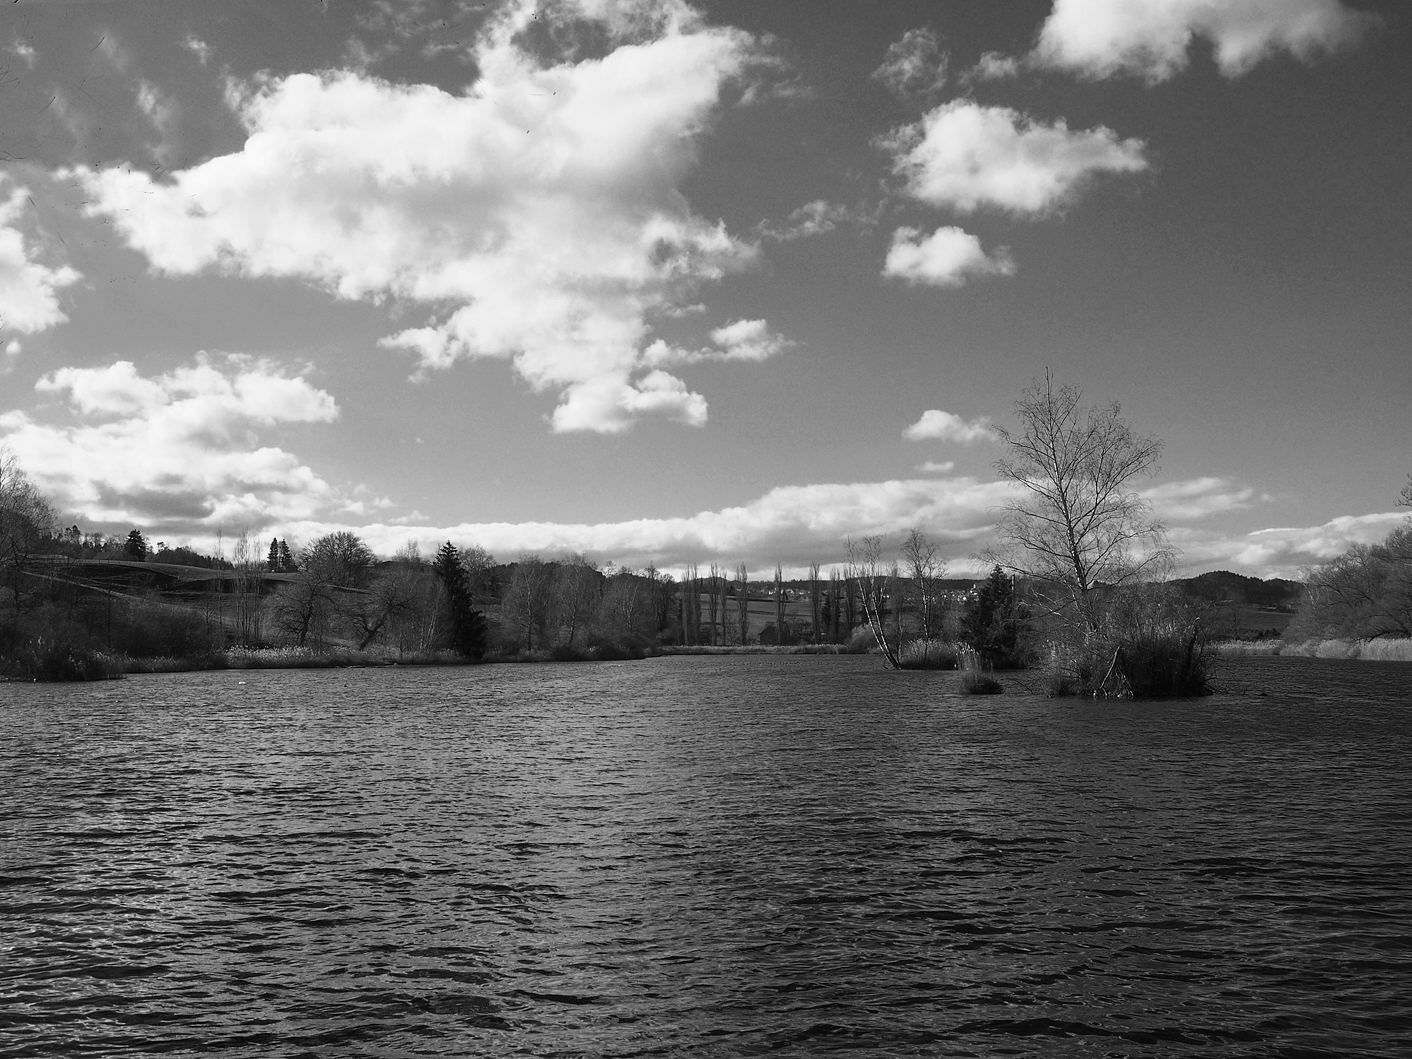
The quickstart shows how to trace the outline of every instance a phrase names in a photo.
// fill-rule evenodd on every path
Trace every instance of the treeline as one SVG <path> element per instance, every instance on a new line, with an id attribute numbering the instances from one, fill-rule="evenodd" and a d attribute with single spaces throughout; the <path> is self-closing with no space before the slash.
<path id="1" fill-rule="evenodd" d="M 1340 556 L 1310 571 L 1295 618 L 1286 633 L 1286 640 L 1364 640 L 1412 638 L 1412 524 L 1395 528 L 1383 541 L 1369 545 L 1357 544 Z"/>

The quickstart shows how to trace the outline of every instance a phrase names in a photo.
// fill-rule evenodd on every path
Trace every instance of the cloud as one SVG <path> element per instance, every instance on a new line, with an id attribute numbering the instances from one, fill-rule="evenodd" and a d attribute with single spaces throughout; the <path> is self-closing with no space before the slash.
<path id="1" fill-rule="evenodd" d="M 920 122 L 901 128 L 880 142 L 893 155 L 893 171 L 906 179 L 906 191 L 919 201 L 969 212 L 988 206 L 1020 214 L 1041 214 L 1071 201 L 1086 183 L 1102 173 L 1137 173 L 1148 168 L 1142 140 L 1122 139 L 1105 126 L 1071 132 L 1062 118 L 1049 125 L 1031 119 L 1010 108 L 985 106 L 966 100 L 956 100 L 933 109 Z"/>
<path id="2" fill-rule="evenodd" d="M 895 231 L 882 273 L 886 277 L 903 279 L 910 284 L 949 287 L 961 287 L 972 276 L 1000 275 L 1009 276 L 1015 274 L 1016 266 L 1008 251 L 1002 248 L 993 255 L 987 255 L 977 237 L 953 226 L 944 226 L 922 240 L 917 228 L 903 227 Z"/>
<path id="3" fill-rule="evenodd" d="M 940 48 L 936 34 L 929 27 L 907 30 L 900 39 L 889 46 L 883 64 L 871 75 L 900 98 L 907 99 L 922 97 L 944 90 L 946 84 L 948 60 L 946 53 Z"/>
<path id="4" fill-rule="evenodd" d="M 970 445 L 980 441 L 996 441 L 997 435 L 989 417 L 979 417 L 969 422 L 951 413 L 935 409 L 931 409 L 924 412 L 917 422 L 908 427 L 903 436 L 910 440 L 940 440 L 956 442 L 965 445 Z"/>
<path id="5" fill-rule="evenodd" d="M 922 462 L 916 469 L 919 473 L 936 474 L 946 474 L 954 470 L 955 465 L 954 461 L 944 461 L 940 462 L 931 460 Z"/>
<path id="6" fill-rule="evenodd" d="M 60 290 L 78 281 L 82 275 L 69 266 L 50 267 L 35 259 L 32 245 L 20 227 L 29 193 L 27 188 L 16 185 L 0 203 L 0 328 L 26 333 L 35 333 L 67 321 L 67 317 L 59 307 L 58 296 Z M 0 173 L 0 194 L 10 179 L 6 174 Z"/>
<path id="7" fill-rule="evenodd" d="M 1344 553 L 1354 544 L 1370 544 L 1379 541 L 1405 521 L 1405 512 L 1389 512 L 1352 516 L 1340 516 L 1318 526 L 1269 528 L 1241 534 L 1222 534 L 1179 526 L 1169 531 L 1172 541 L 1182 549 L 1182 564 L 1187 569 L 1231 568 L 1254 576 L 1298 579 L 1306 568 L 1328 561 Z"/>
<path id="8" fill-rule="evenodd" d="M 1258 502 L 1270 500 L 1269 495 L 1257 494 L 1255 488 L 1239 485 L 1221 477 L 1203 477 L 1183 481 L 1167 483 L 1139 491 L 1139 495 L 1151 504 L 1154 512 L 1159 518 L 1182 520 L 1201 519 L 1210 515 L 1249 508 Z"/>
<path id="9" fill-rule="evenodd" d="M 829 203 L 819 198 L 793 211 L 783 224 L 762 223 L 755 228 L 762 237 L 782 242 L 826 234 L 836 229 L 840 224 L 850 220 L 860 219 L 848 207 Z"/>
<path id="10" fill-rule="evenodd" d="M 642 353 L 645 364 L 661 366 L 698 363 L 706 361 L 762 361 L 792 347 L 795 343 L 770 330 L 765 319 L 749 320 L 743 319 L 713 330 L 710 334 L 711 340 L 721 348 L 709 348 L 693 351 L 673 346 L 659 338 Z"/>
<path id="11" fill-rule="evenodd" d="M 1221 72 L 1229 78 L 1244 74 L 1261 61 L 1283 51 L 1307 62 L 1355 43 L 1377 20 L 1374 16 L 1351 10 L 1335 0 L 1208 0 L 1056 0 L 1028 62 L 1037 66 L 1067 70 L 1092 79 L 1130 73 L 1155 83 L 1169 78 L 1187 67 L 1192 40 L 1198 36 L 1209 41 Z"/>
<path id="12" fill-rule="evenodd" d="M 744 561 L 761 571 L 781 561 L 787 568 L 843 562 L 846 538 L 879 533 L 896 544 L 911 527 L 920 528 L 938 542 L 945 557 L 962 564 L 990 532 L 999 508 L 1012 493 L 1010 484 L 957 477 L 854 483 L 828 483 L 779 487 L 746 504 L 679 518 L 657 518 L 593 524 L 541 523 L 471 523 L 436 527 L 397 520 L 355 528 L 378 553 L 390 554 L 413 538 L 428 548 L 448 538 L 459 545 L 478 544 L 506 562 L 524 551 L 551 555 L 577 551 L 596 561 L 675 568 L 691 561 Z M 289 531 L 304 540 L 345 526 L 327 521 L 288 525 Z"/>
<path id="13" fill-rule="evenodd" d="M 211 50 L 209 44 L 193 34 L 188 34 L 181 42 L 182 47 L 194 54 L 202 66 L 207 64 Z"/>
<path id="14" fill-rule="evenodd" d="M 18 410 L 0 415 L 0 437 L 40 486 L 51 494 L 60 508 L 91 522 L 148 526 L 166 532 L 197 532 L 204 527 L 263 526 L 289 518 L 307 519 L 342 501 L 335 490 L 289 452 L 260 443 L 259 430 L 284 424 L 329 423 L 339 415 L 334 397 L 268 361 L 232 355 L 219 361 L 201 354 L 194 363 L 157 377 L 143 377 L 130 361 L 119 361 L 102 368 L 63 368 L 41 377 L 35 389 L 62 399 L 76 422 L 44 422 Z"/>
<path id="15" fill-rule="evenodd" d="M 472 357 L 506 358 L 535 390 L 559 393 L 555 430 L 622 431 L 643 413 L 704 422 L 706 401 L 644 360 L 652 316 L 690 302 L 693 291 L 753 262 L 759 250 L 691 211 L 679 185 L 695 163 L 696 143 L 729 85 L 743 80 L 760 54 L 756 40 L 740 30 L 705 26 L 688 6 L 585 0 L 537 8 L 527 0 L 502 7 L 472 49 L 481 79 L 457 95 L 429 85 L 402 85 L 350 71 L 273 77 L 233 87 L 231 99 L 249 134 L 243 148 L 161 180 L 117 168 L 73 170 L 94 199 L 88 212 L 105 216 L 161 272 L 187 275 L 205 270 L 312 280 L 342 299 L 397 299 L 430 307 L 428 322 L 382 339 L 383 346 L 414 353 L 424 374 Z M 566 34 L 587 18 L 616 45 L 599 57 L 546 63 L 521 45 L 540 13 Z"/>

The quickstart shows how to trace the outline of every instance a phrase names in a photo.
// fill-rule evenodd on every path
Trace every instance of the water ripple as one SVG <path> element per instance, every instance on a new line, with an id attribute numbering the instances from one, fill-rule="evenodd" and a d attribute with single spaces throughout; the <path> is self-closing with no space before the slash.
<path id="1" fill-rule="evenodd" d="M 757 1055 L 1400 1056 L 1412 1053 L 1412 908 L 1407 667 L 1307 659 L 1240 660 L 1228 675 L 1253 693 L 1193 703 L 1125 704 L 958 696 L 955 674 L 885 673 L 869 658 L 678 658 L 604 665 L 170 675 L 97 686 L 0 688 L 0 1057 L 165 1054 L 685 1056 Z"/>

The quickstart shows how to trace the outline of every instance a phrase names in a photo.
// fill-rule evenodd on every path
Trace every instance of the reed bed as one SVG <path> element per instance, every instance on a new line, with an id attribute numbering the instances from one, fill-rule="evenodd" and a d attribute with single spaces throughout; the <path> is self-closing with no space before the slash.
<path id="1" fill-rule="evenodd" d="M 1266 657 L 1272 656 L 1370 660 L 1375 661 L 1412 661 L 1412 638 L 1346 639 L 1326 638 L 1290 643 L 1279 640 L 1249 641 L 1224 641 L 1211 644 L 1209 649 L 1223 657 L 1253 656 Z"/>

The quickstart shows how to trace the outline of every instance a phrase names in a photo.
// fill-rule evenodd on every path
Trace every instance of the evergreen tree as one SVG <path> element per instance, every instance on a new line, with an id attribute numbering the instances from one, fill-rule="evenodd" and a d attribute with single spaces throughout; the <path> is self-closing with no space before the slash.
<path id="1" fill-rule="evenodd" d="M 278 572 L 281 568 L 279 558 L 278 540 L 272 537 L 267 558 L 267 567 L 270 572 Z"/>
<path id="2" fill-rule="evenodd" d="M 139 529 L 133 528 L 127 536 L 124 548 L 127 557 L 144 562 L 149 550 L 147 541 Z"/>
<path id="3" fill-rule="evenodd" d="M 280 538 L 278 553 L 278 566 L 281 571 L 286 572 L 292 572 L 298 569 L 297 563 L 295 561 L 285 540 Z"/>
<path id="4" fill-rule="evenodd" d="M 459 551 L 449 540 L 439 549 L 432 569 L 445 590 L 445 607 L 449 622 L 449 638 L 452 649 L 465 657 L 477 659 L 484 655 L 487 637 L 487 626 L 483 613 L 473 609 L 470 588 Z"/>
<path id="5" fill-rule="evenodd" d="M 1019 599 L 1014 581 L 997 564 L 962 617 L 960 624 L 960 639 L 973 648 L 993 667 L 1007 667 L 1019 664 L 1021 654 L 1020 639 L 1028 627 L 1029 610 Z"/>

